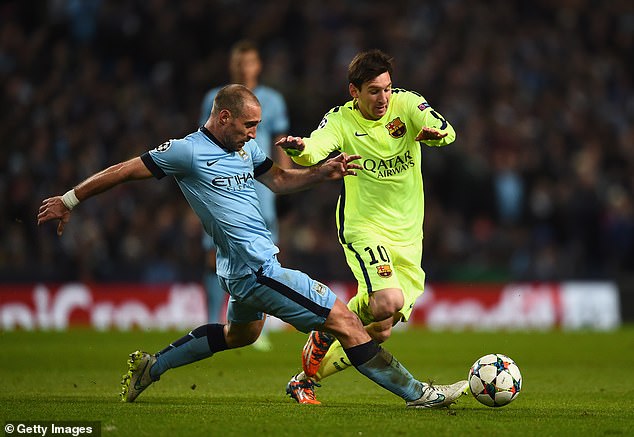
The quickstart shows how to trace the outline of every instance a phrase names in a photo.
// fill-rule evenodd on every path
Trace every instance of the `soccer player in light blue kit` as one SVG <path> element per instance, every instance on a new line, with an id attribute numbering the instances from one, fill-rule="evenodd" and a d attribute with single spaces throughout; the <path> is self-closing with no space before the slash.
<path id="1" fill-rule="evenodd" d="M 123 376 L 121 401 L 132 402 L 167 370 L 201 360 L 223 350 L 245 346 L 256 341 L 264 323 L 264 313 L 273 315 L 291 324 L 304 333 L 318 328 L 333 334 L 340 342 L 351 364 L 364 375 L 406 401 L 409 407 L 428 408 L 448 406 L 462 394 L 462 385 L 433 386 L 418 381 L 388 352 L 371 339 L 358 318 L 328 287 L 312 279 L 302 272 L 283 268 L 275 258 L 278 252 L 264 223 L 254 186 L 256 178 L 275 192 L 286 193 L 297 191 L 323 181 L 355 176 L 360 166 L 353 162 L 361 156 L 341 154 L 319 165 L 305 169 L 283 169 L 274 164 L 262 151 L 254 140 L 261 117 L 261 107 L 256 97 L 245 86 L 234 84 L 222 89 L 216 97 L 212 112 L 204 127 L 182 139 L 168 141 L 139 157 L 114 165 L 91 176 L 63 195 L 44 199 L 38 212 L 38 225 L 51 220 L 58 220 L 57 233 L 61 236 L 73 209 L 82 201 L 127 181 L 173 176 L 190 205 L 199 217 L 205 230 L 213 237 L 217 250 L 217 270 L 223 287 L 230 295 L 227 324 L 208 324 L 198 327 L 155 354 L 137 351 L 130 354 L 127 373 Z"/>
<path id="2" fill-rule="evenodd" d="M 262 120 L 258 126 L 258 145 L 266 155 L 270 157 L 280 166 L 287 168 L 292 166 L 291 159 L 277 147 L 272 148 L 273 144 L 288 132 L 289 125 L 286 104 L 282 95 L 277 91 L 260 83 L 259 79 L 262 69 L 262 63 L 257 46 L 250 40 L 240 40 L 233 45 L 230 52 L 229 69 L 231 82 L 244 85 L 252 91 L 260 102 L 262 109 Z M 208 322 L 218 322 L 222 320 L 222 310 L 226 293 L 221 289 L 215 269 L 216 251 L 211 238 L 206 232 L 203 236 L 203 246 L 207 252 L 207 260 L 203 277 L 203 285 L 206 291 L 208 302 Z M 260 202 L 262 214 L 267 226 L 271 233 L 274 243 L 278 243 L 278 224 L 276 210 L 275 194 L 264 185 L 258 182 L 254 185 Z M 223 87 L 214 87 L 205 96 L 202 103 L 199 125 L 204 125 L 210 115 L 216 93 Z M 266 326 L 254 346 L 260 350 L 270 350 L 272 346 L 266 334 Z"/>

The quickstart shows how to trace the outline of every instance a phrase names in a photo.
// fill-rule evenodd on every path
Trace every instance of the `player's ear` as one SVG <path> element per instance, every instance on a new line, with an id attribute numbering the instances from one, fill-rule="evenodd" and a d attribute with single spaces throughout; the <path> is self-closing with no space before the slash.
<path id="1" fill-rule="evenodd" d="M 231 113 L 228 109 L 224 109 L 220 111 L 219 118 L 221 124 L 226 124 L 231 118 Z"/>
<path id="2" fill-rule="evenodd" d="M 359 94 L 360 90 L 354 85 L 355 84 L 349 83 L 349 92 L 351 96 L 355 99 L 358 99 Z"/>

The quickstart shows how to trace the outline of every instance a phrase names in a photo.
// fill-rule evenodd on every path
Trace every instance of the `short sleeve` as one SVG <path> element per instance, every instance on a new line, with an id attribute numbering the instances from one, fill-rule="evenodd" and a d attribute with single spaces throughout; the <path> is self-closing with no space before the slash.
<path id="1" fill-rule="evenodd" d="M 412 91 L 399 90 L 401 104 L 408 112 L 418 127 L 418 130 L 423 127 L 430 127 L 447 133 L 447 136 L 438 140 L 427 140 L 423 142 L 430 146 L 443 146 L 449 144 L 455 140 L 456 134 L 453 127 L 440 113 L 433 109 L 426 99 L 421 95 Z"/>
<path id="2" fill-rule="evenodd" d="M 251 154 L 251 158 L 253 163 L 253 167 L 256 168 L 258 167 L 266 161 L 268 157 L 259 146 L 256 141 L 251 140 L 247 144 L 249 153 Z"/>
<path id="3" fill-rule="evenodd" d="M 154 149 L 149 151 L 148 153 L 154 163 L 167 175 L 181 175 L 191 171 L 193 152 L 192 144 L 184 138 L 177 140 L 170 140 L 165 142 Z"/>
<path id="4" fill-rule="evenodd" d="M 326 157 L 331 153 L 340 149 L 343 142 L 343 136 L 341 132 L 340 114 L 338 114 L 342 107 L 335 107 L 323 117 L 317 128 L 311 133 L 309 137 L 304 138 L 305 147 L 304 151 L 297 156 L 292 157 L 293 161 L 300 165 L 307 166 L 315 165 Z"/>

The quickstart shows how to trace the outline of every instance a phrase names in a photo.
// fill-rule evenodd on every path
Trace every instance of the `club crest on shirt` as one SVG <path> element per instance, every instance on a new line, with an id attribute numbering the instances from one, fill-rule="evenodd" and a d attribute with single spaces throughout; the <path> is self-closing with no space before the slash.
<path id="1" fill-rule="evenodd" d="M 240 149 L 237 151 L 239 156 L 245 161 L 247 161 L 249 156 L 247 152 L 242 149 Z"/>
<path id="2" fill-rule="evenodd" d="M 171 140 L 169 140 L 156 147 L 156 150 L 159 152 L 164 152 L 169 149 L 169 148 L 171 145 Z"/>
<path id="3" fill-rule="evenodd" d="M 313 290 L 321 296 L 325 296 L 327 288 L 325 285 L 315 280 L 312 286 Z"/>
<path id="4" fill-rule="evenodd" d="M 383 278 L 387 278 L 391 277 L 392 273 L 392 270 L 390 265 L 388 264 L 384 264 L 386 265 L 380 265 L 376 267 L 377 269 L 377 274 Z"/>
<path id="5" fill-rule="evenodd" d="M 405 135 L 406 131 L 406 126 L 400 119 L 400 117 L 397 117 L 385 125 L 390 135 L 394 138 L 400 138 Z"/>

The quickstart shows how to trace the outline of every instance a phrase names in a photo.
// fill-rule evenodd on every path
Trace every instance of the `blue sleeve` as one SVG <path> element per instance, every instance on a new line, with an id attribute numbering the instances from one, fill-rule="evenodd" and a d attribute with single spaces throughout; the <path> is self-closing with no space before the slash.
<path id="1" fill-rule="evenodd" d="M 158 166 L 152 158 L 149 152 L 146 152 L 140 156 L 140 158 L 156 179 L 161 179 L 166 176 L 165 172 Z"/>
<path id="2" fill-rule="evenodd" d="M 268 157 L 266 155 L 259 146 L 256 141 L 252 140 L 247 143 L 249 152 L 252 160 L 254 169 L 264 163 Z"/>
<path id="3" fill-rule="evenodd" d="M 183 138 L 176 140 L 171 140 L 167 141 L 156 148 L 148 152 L 149 156 L 158 168 L 167 175 L 181 175 L 190 172 L 192 167 L 193 153 L 193 148 L 191 143 Z M 148 166 L 148 167 L 156 177 L 158 177 L 154 170 Z M 147 167 L 149 162 L 144 161 Z"/>
<path id="4" fill-rule="evenodd" d="M 255 141 L 252 140 L 246 143 L 244 148 L 250 155 L 253 166 L 254 172 L 254 176 L 256 178 L 265 173 L 273 166 L 273 161 L 266 155 Z"/>

